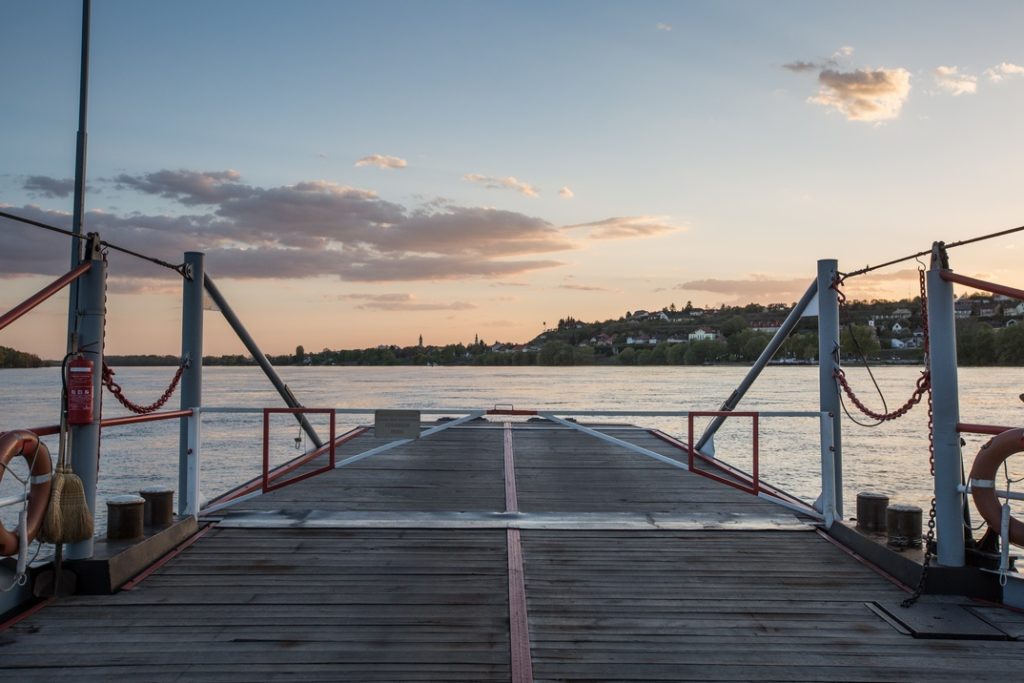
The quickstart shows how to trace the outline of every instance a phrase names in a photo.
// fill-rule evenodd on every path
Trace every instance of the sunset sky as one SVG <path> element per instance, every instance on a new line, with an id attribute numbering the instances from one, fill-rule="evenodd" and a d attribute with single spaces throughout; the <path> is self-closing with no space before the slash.
<path id="1" fill-rule="evenodd" d="M 817 258 L 837 258 L 846 271 L 925 249 L 935 240 L 953 241 L 1024 224 L 1024 3 L 963 2 L 314 2 L 93 0 L 86 231 L 175 263 L 187 249 L 206 252 L 208 270 L 267 353 L 391 344 L 441 344 L 472 339 L 525 341 L 562 316 L 602 320 L 642 307 L 796 301 L 814 275 Z M 0 206 L 8 211 L 69 228 L 77 121 L 81 3 L 77 0 L 7 0 L 0 5 Z M 117 253 L 110 254 L 108 353 L 177 353 L 180 348 L 180 280 L 170 272 Z M 0 219 L 0 308 L 4 311 L 68 269 L 67 239 Z M 54 358 L 63 354 L 66 296 L 44 306 L 0 333 L 0 344 Z M 966 274 L 1024 287 L 1019 261 L 1022 236 L 954 250 L 952 267 Z M 853 298 L 904 297 L 917 293 L 913 262 L 849 284 Z M 244 352 L 217 313 L 208 312 L 206 352 L 215 354 Z"/>

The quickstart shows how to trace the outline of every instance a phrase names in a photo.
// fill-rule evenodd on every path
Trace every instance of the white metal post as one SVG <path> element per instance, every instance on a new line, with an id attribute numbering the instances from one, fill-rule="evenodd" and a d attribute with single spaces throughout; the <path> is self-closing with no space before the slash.
<path id="1" fill-rule="evenodd" d="M 839 303 L 838 294 L 833 285 L 838 274 L 838 262 L 833 259 L 818 260 L 817 285 L 818 294 L 819 374 L 820 411 L 831 415 L 832 431 L 831 469 L 826 473 L 826 457 L 822 461 L 822 482 L 828 479 L 834 490 L 835 512 L 841 518 L 843 510 L 842 448 L 841 432 L 839 390 L 834 374 L 840 367 Z"/>
<path id="2" fill-rule="evenodd" d="M 934 464 L 934 483 L 937 535 L 937 559 L 940 564 L 948 566 L 963 566 L 965 562 L 963 495 L 958 489 L 961 483 L 961 456 L 960 437 L 957 427 L 959 420 L 958 386 L 954 301 L 953 285 L 940 277 L 941 269 L 946 266 L 943 246 L 937 243 L 933 248 L 931 268 L 927 274 L 927 306 L 929 330 L 929 365 L 932 388 Z"/>
<path id="3" fill-rule="evenodd" d="M 185 487 L 179 498 L 179 514 L 183 516 L 198 516 L 201 503 L 200 496 L 201 417 L 201 408 L 197 406 L 192 408 L 192 415 L 186 418 L 187 434 L 187 456 L 185 470 Z"/>
<path id="4" fill-rule="evenodd" d="M 204 286 L 204 253 L 186 251 L 184 258 L 186 269 L 183 284 L 182 333 L 181 354 L 187 365 L 181 379 L 180 408 L 187 409 L 202 405 L 203 308 Z M 190 514 L 186 508 L 186 501 L 192 500 L 185 495 L 190 482 L 187 472 L 190 460 L 190 440 L 192 432 L 187 420 L 182 419 L 179 430 L 179 440 L 178 515 Z"/>
<path id="5" fill-rule="evenodd" d="M 831 528 L 836 518 L 836 499 L 834 446 L 833 435 L 833 416 L 827 412 L 821 412 L 820 417 L 820 435 L 822 474 L 821 481 L 822 488 L 817 507 L 824 517 L 826 528 Z"/>
<path id="6" fill-rule="evenodd" d="M 102 370 L 104 355 L 104 338 L 106 267 L 100 248 L 99 235 L 91 234 L 86 249 L 85 260 L 92 260 L 92 267 L 80 280 L 76 310 L 79 347 L 86 358 L 93 361 L 93 414 L 91 423 L 71 426 L 71 463 L 73 472 L 81 478 L 87 506 L 96 519 L 96 492 L 98 480 L 100 437 L 102 414 Z M 93 557 L 94 543 L 91 537 L 85 540 L 68 544 L 65 548 L 65 559 L 87 559 Z"/>

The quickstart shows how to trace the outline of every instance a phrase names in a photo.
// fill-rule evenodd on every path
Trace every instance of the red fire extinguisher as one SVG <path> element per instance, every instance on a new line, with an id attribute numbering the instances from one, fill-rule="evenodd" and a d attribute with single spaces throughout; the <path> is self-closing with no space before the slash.
<path id="1" fill-rule="evenodd" d="M 89 424 L 93 422 L 93 378 L 94 362 L 81 356 L 76 356 L 69 361 L 67 365 L 68 372 L 67 385 L 67 423 L 76 425 Z"/>

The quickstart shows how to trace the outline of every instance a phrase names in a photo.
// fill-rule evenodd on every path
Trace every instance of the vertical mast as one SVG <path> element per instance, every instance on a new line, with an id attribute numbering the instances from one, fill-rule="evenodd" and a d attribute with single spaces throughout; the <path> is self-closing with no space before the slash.
<path id="1" fill-rule="evenodd" d="M 75 183 L 74 188 L 72 230 L 76 234 L 72 239 L 70 264 L 72 270 L 80 265 L 82 258 L 82 246 L 80 237 L 83 233 L 84 200 L 86 165 L 89 52 L 91 0 L 83 0 L 82 36 L 81 49 L 79 118 L 76 149 Z M 68 351 L 74 350 L 74 336 L 76 327 L 78 290 L 80 285 L 75 281 L 70 284 L 68 327 Z"/>

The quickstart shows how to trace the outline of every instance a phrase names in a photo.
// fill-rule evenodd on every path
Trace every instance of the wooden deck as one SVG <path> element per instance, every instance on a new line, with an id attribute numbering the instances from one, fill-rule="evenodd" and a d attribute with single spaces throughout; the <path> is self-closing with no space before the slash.
<path id="1" fill-rule="evenodd" d="M 113 596 L 61 598 L 0 634 L 4 679 L 26 681 L 127 679 L 152 681 L 353 680 L 421 681 L 646 680 L 914 681 L 1016 680 L 1024 666 L 1024 641 L 926 640 L 903 635 L 865 606 L 901 600 L 907 593 L 862 564 L 782 506 L 570 429 L 539 423 L 473 424 L 444 431 L 222 510 L 206 534 L 137 585 Z M 611 430 L 617 437 L 680 459 L 682 452 L 640 430 Z M 972 606 L 1011 636 L 1022 636 L 1020 615 Z M 339 460 L 383 444 L 366 434 L 339 448 Z"/>

